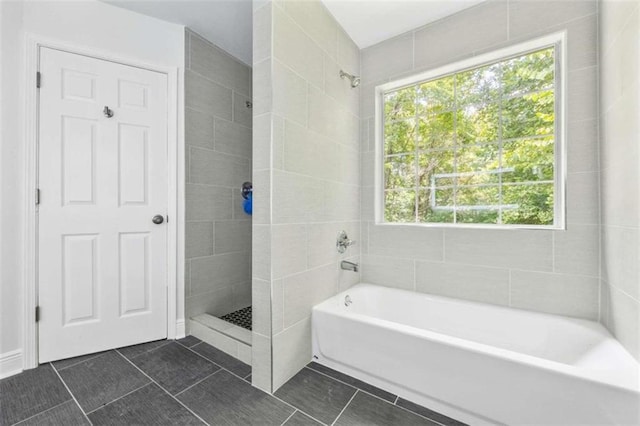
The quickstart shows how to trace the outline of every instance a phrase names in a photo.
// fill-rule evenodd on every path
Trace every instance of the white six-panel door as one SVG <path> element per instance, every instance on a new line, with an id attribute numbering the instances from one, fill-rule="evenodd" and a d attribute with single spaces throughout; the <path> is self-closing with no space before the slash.
<path id="1" fill-rule="evenodd" d="M 168 183 L 167 152 L 167 78 L 165 74 L 52 49 L 40 48 L 41 87 L 39 93 L 39 122 L 38 183 L 41 195 L 38 210 L 38 248 L 39 362 L 45 362 L 167 337 L 167 229 L 166 222 Z M 151 222 L 157 214 L 165 219 L 160 225 Z M 107 117 L 105 106 L 114 114 Z"/>

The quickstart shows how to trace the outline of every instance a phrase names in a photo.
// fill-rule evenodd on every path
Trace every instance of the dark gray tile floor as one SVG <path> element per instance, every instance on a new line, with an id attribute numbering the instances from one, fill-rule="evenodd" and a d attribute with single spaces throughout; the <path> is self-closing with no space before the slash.
<path id="1" fill-rule="evenodd" d="M 251 367 L 190 336 L 176 341 L 158 341 L 46 364 L 0 381 L 0 426 L 18 425 L 219 425 L 302 426 L 333 425 L 367 425 L 378 426 L 431 425 L 460 426 L 464 424 L 410 402 L 356 379 L 312 362 L 284 385 L 273 396 L 250 386 Z"/>

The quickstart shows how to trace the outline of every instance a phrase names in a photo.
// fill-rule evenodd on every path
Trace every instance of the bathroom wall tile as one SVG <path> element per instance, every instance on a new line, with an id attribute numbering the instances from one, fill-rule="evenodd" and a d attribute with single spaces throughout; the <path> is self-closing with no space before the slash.
<path id="1" fill-rule="evenodd" d="M 331 144 L 325 137 L 316 132 L 309 130 L 305 127 L 288 120 L 284 120 L 283 169 L 287 171 L 307 175 L 313 177 L 320 178 L 323 173 L 323 169 L 327 167 L 326 161 L 330 158 L 320 158 L 321 152 L 319 147 L 323 144 Z"/>
<path id="2" fill-rule="evenodd" d="M 186 297 L 190 296 L 191 292 L 191 277 L 190 264 L 190 260 L 186 258 L 185 265 L 185 276 L 184 280 L 185 292 L 185 297 Z"/>
<path id="3" fill-rule="evenodd" d="M 318 89 L 310 86 L 309 91 L 309 129 L 316 131 L 328 137 L 337 142 L 352 146 L 357 150 L 358 144 L 357 138 L 359 131 L 359 125 L 358 118 L 347 110 L 343 105 Z"/>
<path id="4" fill-rule="evenodd" d="M 336 58 L 337 52 L 337 38 L 338 26 L 332 15 L 320 1 L 285 1 L 281 3 L 286 13 L 298 26 L 302 28 L 307 35 L 332 58 Z"/>
<path id="5" fill-rule="evenodd" d="M 324 66 L 325 70 L 324 75 L 324 87 L 325 93 L 333 98 L 341 104 L 346 109 L 355 115 L 359 115 L 359 88 L 351 88 L 351 83 L 348 79 L 340 77 L 340 72 L 343 68 L 333 59 L 325 54 Z M 344 70 L 345 72 L 357 75 L 358 70 Z"/>
<path id="6" fill-rule="evenodd" d="M 552 28 L 557 25 L 569 21 L 588 15 L 594 15 L 597 11 L 597 0 L 592 0 L 580 1 L 580 0 L 564 2 L 565 1 L 541 1 L 519 0 L 511 0 L 508 2 L 509 10 L 509 36 L 513 38 L 528 34 L 535 33 L 545 29 Z"/>
<path id="7" fill-rule="evenodd" d="M 272 278 L 278 278 L 304 271 L 307 267 L 307 226 L 303 224 L 283 224 L 272 226 L 271 230 L 272 250 Z"/>
<path id="8" fill-rule="evenodd" d="M 365 85 L 373 83 L 393 75 L 413 69 L 414 45 L 413 33 L 406 33 L 362 50 L 361 53 L 361 60 L 362 84 Z"/>
<path id="9" fill-rule="evenodd" d="M 360 239 L 360 225 L 358 221 L 338 223 L 333 222 L 327 223 L 312 223 L 308 224 L 307 248 L 309 269 L 329 263 L 333 264 L 339 260 L 355 254 L 359 253 Z M 355 245 L 351 247 L 343 254 L 338 253 L 336 247 L 336 241 L 338 233 L 343 230 L 346 231 L 349 238 L 355 241 Z"/>
<path id="10" fill-rule="evenodd" d="M 375 211 L 375 187 L 371 186 L 362 186 L 361 189 L 361 214 L 362 220 L 370 221 L 374 221 Z"/>
<path id="11" fill-rule="evenodd" d="M 237 187 L 232 187 L 232 210 L 233 216 L 232 216 L 234 220 L 244 220 L 251 219 L 253 215 L 248 215 L 244 210 L 243 205 L 244 199 L 242 196 L 239 186 L 235 186 Z"/>
<path id="12" fill-rule="evenodd" d="M 272 393 L 272 387 L 271 372 L 272 374 L 271 363 L 272 359 L 271 354 L 271 340 L 269 337 L 263 336 L 254 332 L 252 336 L 252 377 L 251 375 L 252 385 L 268 393 Z"/>
<path id="13" fill-rule="evenodd" d="M 195 295 L 192 295 L 186 298 L 185 302 L 186 308 L 186 317 L 189 318 L 202 314 L 207 313 L 211 315 L 219 316 L 224 315 L 233 311 L 233 307 L 229 302 L 232 298 L 232 290 L 230 286 L 221 289 Z"/>
<path id="14" fill-rule="evenodd" d="M 640 179 L 640 170 L 637 165 L 638 161 L 630 161 L 640 157 L 640 125 L 636 118 L 640 112 L 640 98 L 637 94 L 637 90 L 633 91 L 629 91 L 620 97 L 616 103 L 603 117 L 601 129 L 602 137 L 602 156 L 601 160 L 602 172 L 602 216 L 603 223 L 620 226 L 635 227 L 640 223 L 640 196 L 629 196 L 636 193 Z"/>
<path id="15" fill-rule="evenodd" d="M 267 281 L 271 281 L 271 230 L 270 225 L 261 225 L 253 223 L 252 228 L 252 273 L 254 278 L 258 278 Z"/>
<path id="16" fill-rule="evenodd" d="M 567 116 L 566 118 L 568 123 L 587 120 L 597 118 L 598 111 L 597 104 L 597 89 L 598 85 L 597 72 L 597 66 L 585 68 L 567 73 Z"/>
<path id="17" fill-rule="evenodd" d="M 298 274 L 287 277 L 283 279 L 284 300 L 284 325 L 285 329 L 293 325 L 299 321 L 311 315 L 311 309 L 315 305 L 337 293 L 337 270 L 334 264 L 329 264 L 315 269 L 311 269 Z"/>
<path id="18" fill-rule="evenodd" d="M 271 286 L 269 281 L 261 280 L 254 277 L 252 285 L 252 326 L 253 332 L 258 333 L 264 336 L 271 336 Z"/>
<path id="19" fill-rule="evenodd" d="M 272 335 L 280 333 L 284 328 L 284 279 L 272 280 L 271 291 L 271 327 Z"/>
<path id="20" fill-rule="evenodd" d="M 370 224 L 368 236 L 369 251 L 369 255 L 390 256 L 412 258 L 423 260 L 439 261 L 444 259 L 443 246 L 444 230 L 436 228 L 396 225 L 380 225 Z"/>
<path id="21" fill-rule="evenodd" d="M 274 223 L 280 223 L 301 222 L 316 219 L 323 215 L 327 207 L 325 196 L 325 190 L 329 183 L 317 179 L 296 174 L 283 172 L 276 170 L 273 173 L 273 206 L 272 211 Z"/>
<path id="22" fill-rule="evenodd" d="M 187 145 L 200 147 L 209 149 L 213 149 L 214 145 L 214 119 L 212 116 L 190 108 L 185 108 L 185 141 Z"/>
<path id="23" fill-rule="evenodd" d="M 609 330 L 611 331 L 610 314 L 610 289 L 608 284 L 601 277 L 600 282 L 600 309 L 599 322 Z"/>
<path id="24" fill-rule="evenodd" d="M 640 303 L 620 291 L 614 287 L 609 287 L 610 293 L 610 304 L 609 308 L 610 314 L 610 328 L 615 336 L 636 360 L 640 360 Z"/>
<path id="25" fill-rule="evenodd" d="M 252 127 L 252 107 L 247 106 L 252 104 L 251 98 L 234 92 L 233 97 L 233 121 L 240 124 L 248 127 Z"/>
<path id="26" fill-rule="evenodd" d="M 632 89 L 638 82 L 638 76 L 640 73 L 640 56 L 629 54 L 629 52 L 637 52 L 640 47 L 640 41 L 637 36 L 640 31 L 640 9 L 636 8 L 634 12 L 632 12 L 626 17 L 623 25 L 619 25 L 615 28 L 620 28 L 620 32 L 615 40 L 610 46 L 608 50 L 603 51 L 602 57 L 603 71 L 601 75 L 602 87 L 606 87 L 606 90 L 601 90 L 603 97 L 602 103 L 605 109 L 611 107 L 613 99 L 617 99 L 621 95 Z"/>
<path id="27" fill-rule="evenodd" d="M 190 65 L 191 70 L 213 81 L 247 96 L 251 96 L 251 68 L 209 42 L 196 35 L 192 35 L 190 43 L 190 52 L 191 56 Z"/>
<path id="28" fill-rule="evenodd" d="M 441 65 L 449 61 L 468 55 L 475 51 L 507 40 L 508 36 L 508 3 L 501 1 L 487 2 L 468 9 L 424 27 L 415 32 L 415 67 L 419 68 L 428 66 Z"/>
<path id="29" fill-rule="evenodd" d="M 361 186 L 372 187 L 375 185 L 375 169 L 376 165 L 375 158 L 375 152 L 371 151 L 361 152 Z"/>
<path id="30" fill-rule="evenodd" d="M 329 221 L 353 221 L 359 219 L 360 209 L 359 210 L 360 200 L 360 188 L 356 185 L 344 184 L 337 182 L 326 182 L 323 189 L 324 211 L 325 215 L 324 220 Z"/>
<path id="31" fill-rule="evenodd" d="M 191 148 L 190 171 L 190 181 L 194 183 L 240 188 L 242 182 L 251 180 L 251 165 L 249 159 L 220 153 L 213 151 L 196 148 Z"/>
<path id="32" fill-rule="evenodd" d="M 260 62 L 256 63 L 255 62 L 253 67 L 252 82 L 254 88 L 253 93 L 253 105 L 252 112 L 254 116 L 260 115 L 265 113 L 272 112 L 273 108 L 273 94 L 274 90 L 272 76 L 272 58 L 268 58 Z"/>
<path id="33" fill-rule="evenodd" d="M 375 112 L 375 90 L 376 86 L 382 83 L 381 81 L 371 84 L 365 84 L 364 80 L 359 87 L 360 95 L 360 119 L 373 119 Z"/>
<path id="34" fill-rule="evenodd" d="M 194 295 L 228 287 L 236 283 L 240 283 L 251 279 L 251 269 L 247 267 L 247 261 L 249 254 L 245 252 L 237 252 L 208 257 L 196 258 L 191 260 L 191 283 L 192 295 Z"/>
<path id="35" fill-rule="evenodd" d="M 361 257 L 358 255 L 354 256 L 347 256 L 344 260 L 357 264 L 359 267 L 357 272 L 348 270 L 344 270 L 340 268 L 340 263 L 336 262 L 335 267 L 337 271 L 338 275 L 338 283 L 337 292 L 342 292 L 361 282 Z"/>
<path id="36" fill-rule="evenodd" d="M 589 172 L 587 173 L 578 173 L 567 175 L 566 195 L 567 224 L 598 224 L 600 220 L 599 193 L 599 172 Z"/>
<path id="37" fill-rule="evenodd" d="M 589 172 L 598 171 L 599 166 L 598 162 L 599 154 L 598 127 L 598 120 L 593 119 L 580 122 L 570 123 L 568 127 L 567 152 L 567 173 Z"/>
<path id="38" fill-rule="evenodd" d="M 347 72 L 354 74 L 360 74 L 360 50 L 347 33 L 340 27 L 338 27 L 337 36 L 337 63 Z"/>
<path id="39" fill-rule="evenodd" d="M 482 266 L 512 268 L 543 271 L 552 271 L 552 238 L 551 231 L 537 230 L 501 230 L 452 228 L 445 230 L 445 258 L 447 262 L 461 263 Z"/>
<path id="40" fill-rule="evenodd" d="M 254 9 L 253 18 L 253 32 L 252 43 L 253 65 L 271 56 L 272 50 L 272 3 L 271 2 L 258 9 Z M 258 2 L 254 1 L 254 6 Z"/>
<path id="41" fill-rule="evenodd" d="M 186 258 L 209 256 L 213 255 L 213 235 L 214 237 L 213 222 L 187 222 L 185 237 L 186 241 L 185 254 Z"/>
<path id="42" fill-rule="evenodd" d="M 410 290 L 414 290 L 415 286 L 414 271 L 414 261 L 409 259 L 367 255 L 363 255 L 361 259 L 361 277 L 363 282 L 368 283 Z"/>
<path id="43" fill-rule="evenodd" d="M 209 114 L 229 120 L 232 120 L 232 93 L 231 89 L 225 87 L 211 81 L 191 71 L 185 71 L 185 98 L 186 106 L 200 111 Z"/>
<path id="44" fill-rule="evenodd" d="M 236 310 L 242 309 L 252 305 L 252 282 L 250 281 L 240 283 L 232 285 L 233 309 Z M 245 260 L 245 264 L 249 260 L 248 256 Z"/>
<path id="45" fill-rule="evenodd" d="M 323 80 L 323 50 L 306 34 L 304 30 L 281 9 L 278 7 L 273 7 L 273 56 L 289 67 L 308 82 L 322 88 Z M 299 14 L 299 9 L 306 7 L 302 5 L 300 6 L 294 6 L 295 12 Z M 334 57 L 336 43 L 335 38 L 336 34 L 334 29 Z"/>
<path id="46" fill-rule="evenodd" d="M 273 65 L 273 112 L 283 117 L 297 122 L 303 125 L 307 125 L 307 82 L 288 68 L 278 60 L 274 60 Z"/>
<path id="47" fill-rule="evenodd" d="M 192 184 L 186 184 L 186 221 L 219 220 L 232 219 L 231 209 L 231 189 L 206 185 Z"/>
<path id="48" fill-rule="evenodd" d="M 235 220 L 233 221 L 221 221 L 215 223 L 215 253 L 218 254 L 241 251 L 246 252 L 251 251 L 251 229 L 252 225 L 250 220 L 245 220 L 239 221 Z"/>
<path id="49" fill-rule="evenodd" d="M 599 286 L 599 279 L 595 277 L 587 277 L 572 275 L 522 271 L 512 270 L 511 275 L 511 307 L 525 309 L 548 313 L 565 315 L 593 320 L 598 320 Z"/>
<path id="50" fill-rule="evenodd" d="M 271 175 L 269 170 L 253 171 L 252 220 L 253 224 L 267 224 L 271 222 Z"/>
<path id="51" fill-rule="evenodd" d="M 273 337 L 273 382 L 274 390 L 286 382 L 308 363 L 311 361 L 312 354 L 311 347 L 311 321 L 309 317 L 286 329 Z"/>
<path id="52" fill-rule="evenodd" d="M 611 44 L 618 38 L 624 27 L 621 23 L 628 22 L 628 19 L 638 10 L 640 5 L 634 1 L 604 0 L 599 8 L 601 33 L 601 48 L 604 53 L 610 52 Z"/>
<path id="53" fill-rule="evenodd" d="M 252 158 L 252 132 L 251 128 L 229 121 L 217 119 L 215 125 L 215 150 L 227 154 L 248 158 Z"/>
<path id="54" fill-rule="evenodd" d="M 272 114 L 266 113 L 253 117 L 252 154 L 252 166 L 254 171 L 269 169 L 271 166 L 272 134 Z"/>
<path id="55" fill-rule="evenodd" d="M 605 281 L 623 291 L 637 300 L 640 300 L 640 228 L 630 228 L 604 225 L 602 231 L 602 249 L 606 254 L 603 259 L 602 268 L 602 276 Z"/>
<path id="56" fill-rule="evenodd" d="M 421 292 L 462 299 L 507 306 L 509 305 L 509 270 L 505 269 L 436 262 L 416 262 L 416 290 Z"/>
<path id="57" fill-rule="evenodd" d="M 600 275 L 599 261 L 600 229 L 599 225 L 579 225 L 571 224 L 564 230 L 554 232 L 554 272 L 582 275 L 587 275 L 596 277 Z"/>

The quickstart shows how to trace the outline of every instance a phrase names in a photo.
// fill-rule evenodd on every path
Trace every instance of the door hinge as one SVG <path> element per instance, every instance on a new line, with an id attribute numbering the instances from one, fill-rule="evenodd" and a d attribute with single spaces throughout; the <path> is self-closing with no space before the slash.
<path id="1" fill-rule="evenodd" d="M 41 73 L 38 71 L 36 74 L 36 87 L 39 88 L 41 87 Z"/>
<path id="2" fill-rule="evenodd" d="M 41 189 L 37 188 L 35 190 L 35 204 L 38 205 L 40 204 L 40 190 Z"/>
<path id="3" fill-rule="evenodd" d="M 39 322 L 40 320 L 40 307 L 38 306 L 36 306 L 35 311 L 35 318 L 36 322 Z"/>

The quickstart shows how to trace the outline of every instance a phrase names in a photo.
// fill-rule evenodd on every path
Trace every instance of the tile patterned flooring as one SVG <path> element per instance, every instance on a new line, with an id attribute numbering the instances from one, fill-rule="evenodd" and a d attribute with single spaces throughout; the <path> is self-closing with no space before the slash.
<path id="1" fill-rule="evenodd" d="M 46 364 L 0 381 L 0 426 L 19 425 L 251 425 L 267 426 L 360 425 L 400 426 L 404 425 L 459 426 L 463 424 L 351 377 L 312 362 L 271 396 L 250 385 L 251 367 L 193 337 L 189 336 L 176 341 L 163 340 Z"/>

